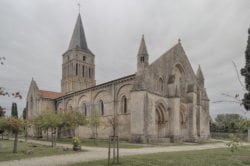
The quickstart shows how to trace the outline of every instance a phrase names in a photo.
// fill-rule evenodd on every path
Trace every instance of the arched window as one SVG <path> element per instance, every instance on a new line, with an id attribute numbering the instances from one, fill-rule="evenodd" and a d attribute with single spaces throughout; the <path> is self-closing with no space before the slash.
<path id="1" fill-rule="evenodd" d="M 104 115 L 104 104 L 102 100 L 100 100 L 99 103 L 99 109 L 102 116 Z"/>
<path id="2" fill-rule="evenodd" d="M 127 100 L 126 96 L 123 96 L 121 102 L 122 109 L 122 113 L 127 113 Z"/>
<path id="3" fill-rule="evenodd" d="M 83 55 L 83 61 L 87 60 L 86 59 L 85 55 L 84 57 Z"/>
<path id="4" fill-rule="evenodd" d="M 82 114 L 83 112 L 86 117 L 87 115 L 87 107 L 85 103 L 83 103 L 82 106 Z"/>
<path id="5" fill-rule="evenodd" d="M 164 89 L 163 84 L 163 79 L 161 77 L 159 80 L 159 89 L 162 93 Z"/>

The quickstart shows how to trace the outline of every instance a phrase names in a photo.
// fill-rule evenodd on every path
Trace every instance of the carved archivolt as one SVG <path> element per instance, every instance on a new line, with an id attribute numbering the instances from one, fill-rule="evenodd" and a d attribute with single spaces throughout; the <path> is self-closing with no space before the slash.
<path id="1" fill-rule="evenodd" d="M 167 108 L 161 103 L 159 103 L 158 105 L 157 103 L 156 112 L 156 120 L 157 124 L 164 124 L 169 121 L 169 111 L 165 109 Z"/>

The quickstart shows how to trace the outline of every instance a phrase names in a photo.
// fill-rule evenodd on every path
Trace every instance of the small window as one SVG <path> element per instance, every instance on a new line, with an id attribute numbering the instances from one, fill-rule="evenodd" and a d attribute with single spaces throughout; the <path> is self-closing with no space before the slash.
<path id="1" fill-rule="evenodd" d="M 87 115 L 87 107 L 85 103 L 83 103 L 82 108 L 82 114 L 83 112 L 86 117 Z"/>
<path id="2" fill-rule="evenodd" d="M 30 104 L 31 109 L 33 109 L 33 97 L 31 95 Z"/>
<path id="3" fill-rule="evenodd" d="M 127 112 L 127 100 L 126 96 L 123 96 L 122 99 L 121 103 L 122 109 L 122 113 L 126 114 Z"/>
<path id="4" fill-rule="evenodd" d="M 162 93 L 164 89 L 163 84 L 163 79 L 161 77 L 159 80 L 159 89 Z"/>
<path id="5" fill-rule="evenodd" d="M 85 55 L 84 57 L 83 55 L 83 61 L 87 60 L 86 59 Z"/>
<path id="6" fill-rule="evenodd" d="M 99 103 L 99 109 L 102 116 L 104 115 L 104 104 L 102 100 L 100 100 Z"/>
<path id="7" fill-rule="evenodd" d="M 89 68 L 89 78 L 91 78 L 91 68 Z"/>
<path id="8" fill-rule="evenodd" d="M 70 58 L 68 55 L 68 58 L 67 56 L 69 62 Z"/>

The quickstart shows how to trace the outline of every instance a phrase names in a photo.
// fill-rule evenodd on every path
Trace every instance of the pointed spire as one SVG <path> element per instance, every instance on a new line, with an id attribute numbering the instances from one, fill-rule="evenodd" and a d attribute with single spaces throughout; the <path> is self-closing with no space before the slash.
<path id="1" fill-rule="evenodd" d="M 178 38 L 178 42 L 180 45 L 181 41 L 181 40 L 182 39 Z"/>
<path id="2" fill-rule="evenodd" d="M 204 80 L 203 72 L 202 71 L 200 65 L 199 65 L 196 75 L 199 80 Z"/>
<path id="3" fill-rule="evenodd" d="M 147 55 L 148 54 L 145 41 L 144 39 L 144 35 L 142 35 L 142 37 L 139 49 L 138 55 Z"/>
<path id="4" fill-rule="evenodd" d="M 85 50 L 83 51 L 88 51 L 87 43 L 86 40 L 84 31 L 81 17 L 80 13 L 79 13 L 75 26 L 74 30 L 69 46 L 68 50 L 74 49 L 78 48 L 77 49 Z"/>

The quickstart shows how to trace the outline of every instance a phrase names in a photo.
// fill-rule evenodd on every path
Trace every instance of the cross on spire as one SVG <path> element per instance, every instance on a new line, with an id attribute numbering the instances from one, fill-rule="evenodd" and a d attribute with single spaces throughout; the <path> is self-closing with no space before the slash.
<path id="1" fill-rule="evenodd" d="M 78 5 L 77 3 L 78 6 L 78 10 L 80 14 L 81 3 L 80 5 L 80 0 L 78 0 Z"/>

